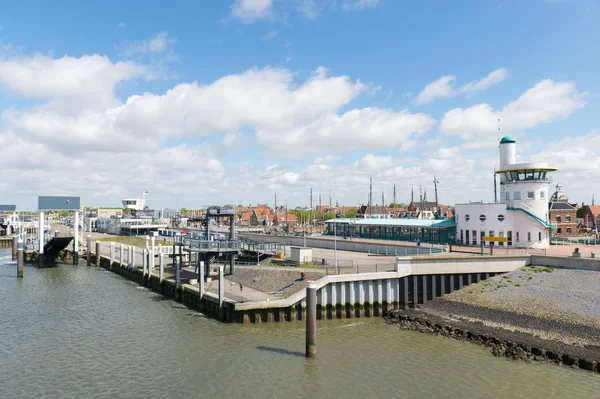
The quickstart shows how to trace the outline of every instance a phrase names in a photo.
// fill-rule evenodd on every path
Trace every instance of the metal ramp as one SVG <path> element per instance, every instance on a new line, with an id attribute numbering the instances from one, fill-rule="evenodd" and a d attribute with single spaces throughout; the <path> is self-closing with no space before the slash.
<path id="1" fill-rule="evenodd" d="M 73 239 L 73 237 L 54 237 L 48 241 L 44 246 L 44 252 L 43 254 L 45 259 L 54 259 L 58 256 L 60 252 L 67 248 L 70 243 Z"/>

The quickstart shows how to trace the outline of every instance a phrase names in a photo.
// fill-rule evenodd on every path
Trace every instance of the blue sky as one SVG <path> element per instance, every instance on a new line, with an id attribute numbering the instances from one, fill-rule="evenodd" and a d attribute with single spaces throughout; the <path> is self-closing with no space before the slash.
<path id="1" fill-rule="evenodd" d="M 272 204 L 274 193 L 290 206 L 307 205 L 310 188 L 347 206 L 367 201 L 368 177 L 373 177 L 375 197 L 391 201 L 393 184 L 397 185 L 398 201 L 408 202 L 411 187 L 427 189 L 433 195 L 433 175 L 440 181 L 440 201 L 447 203 L 493 199 L 492 171 L 497 161 L 497 138 L 508 133 L 517 139 L 520 159 L 550 162 L 561 169 L 554 176 L 574 202 L 589 202 L 600 181 L 600 136 L 598 123 L 600 4 L 592 0 L 471 1 L 467 2 L 366 0 L 199 0 L 171 2 L 102 2 L 98 3 L 22 1 L 4 4 L 0 19 L 0 147 L 3 151 L 0 201 L 18 204 L 20 208 L 34 208 L 37 195 L 80 194 L 85 204 L 118 206 L 120 200 L 148 189 L 150 206 L 195 208 L 214 203 Z"/>

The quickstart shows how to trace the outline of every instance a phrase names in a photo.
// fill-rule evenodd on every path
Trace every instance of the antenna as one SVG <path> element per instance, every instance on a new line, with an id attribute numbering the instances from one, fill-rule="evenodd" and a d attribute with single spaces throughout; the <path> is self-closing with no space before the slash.
<path id="1" fill-rule="evenodd" d="M 434 176 L 434 180 L 435 196 L 435 202 L 436 212 L 440 212 L 439 211 L 438 194 L 437 185 L 439 182 L 436 178 L 435 174 Z"/>

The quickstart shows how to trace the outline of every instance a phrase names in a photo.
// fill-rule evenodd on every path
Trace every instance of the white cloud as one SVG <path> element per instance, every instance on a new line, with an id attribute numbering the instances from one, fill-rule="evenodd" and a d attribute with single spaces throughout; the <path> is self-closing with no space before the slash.
<path id="1" fill-rule="evenodd" d="M 504 81 L 508 75 L 508 70 L 504 68 L 500 68 L 491 72 L 489 75 L 477 81 L 471 82 L 457 88 L 452 85 L 456 80 L 456 76 L 444 76 L 426 86 L 416 97 L 415 102 L 418 105 L 423 105 L 434 101 L 440 99 L 452 97 L 461 94 L 466 94 L 486 90 L 492 86 Z"/>
<path id="2" fill-rule="evenodd" d="M 278 34 L 278 32 L 273 30 L 274 31 L 270 31 L 264 35 L 262 37 L 263 40 L 271 40 L 275 38 Z"/>
<path id="3" fill-rule="evenodd" d="M 547 79 L 536 84 L 517 99 L 509 103 L 501 110 L 495 110 L 490 105 L 482 103 L 465 109 L 459 108 L 448 111 L 441 122 L 441 130 L 448 134 L 459 135 L 464 138 L 468 138 L 477 133 L 490 133 L 497 132 L 497 119 L 501 119 L 502 129 L 507 131 L 530 128 L 543 123 L 549 123 L 567 117 L 577 109 L 585 106 L 584 98 L 588 94 L 576 91 L 574 82 L 557 82 Z"/>
<path id="4" fill-rule="evenodd" d="M 273 0 L 235 0 L 231 8 L 231 16 L 236 19 L 238 19 L 246 23 L 250 23 L 260 19 L 265 19 L 272 16 L 273 8 Z"/>
<path id="5" fill-rule="evenodd" d="M 339 156 L 330 154 L 329 155 L 316 157 L 312 162 L 314 164 L 329 164 L 333 162 L 337 161 L 341 159 Z"/>
<path id="6" fill-rule="evenodd" d="M 257 134 L 259 140 L 272 146 L 288 150 L 310 152 L 320 151 L 324 148 L 334 148 L 342 150 L 366 150 L 380 148 L 393 147 L 416 135 L 426 132 L 436 123 L 428 114 L 413 114 L 406 110 L 396 112 L 391 110 L 374 108 L 370 108 L 354 109 L 340 115 L 335 113 L 329 114 L 303 126 L 285 131 L 279 130 L 258 129 Z"/>
<path id="7" fill-rule="evenodd" d="M 168 32 L 161 32 L 147 40 L 137 42 L 127 47 L 124 51 L 125 56 L 129 57 L 133 57 L 137 55 L 152 54 L 162 53 L 166 51 L 169 45 L 175 42 L 175 39 L 169 37 Z"/>
<path id="8" fill-rule="evenodd" d="M 385 168 L 389 168 L 393 163 L 393 159 L 389 156 L 376 156 L 372 154 L 367 154 L 362 158 L 354 163 L 355 167 L 369 171 L 378 171 Z"/>
<path id="9" fill-rule="evenodd" d="M 346 11 L 357 10 L 361 10 L 378 6 L 381 2 L 381 0 L 354 0 L 350 1 L 345 1 L 342 5 L 342 9 Z"/>
<path id="10" fill-rule="evenodd" d="M 118 24 L 116 28 L 117 31 L 122 30 L 126 28 L 126 24 L 123 22 L 122 22 Z"/>
<path id="11" fill-rule="evenodd" d="M 79 58 L 67 56 L 57 59 L 41 55 L 26 57 L 21 56 L 0 61 L 0 87 L 14 94 L 32 99 L 47 100 L 53 103 L 73 104 L 79 107 L 92 104 L 104 107 L 116 103 L 114 97 L 114 89 L 117 84 L 123 81 L 139 77 L 152 78 L 151 69 L 130 61 L 113 63 L 106 57 L 95 55 L 85 55 Z"/>
<path id="12" fill-rule="evenodd" d="M 298 0 L 297 9 L 305 18 L 310 19 L 314 19 L 318 17 L 321 13 L 321 9 L 316 4 L 315 0 Z"/>

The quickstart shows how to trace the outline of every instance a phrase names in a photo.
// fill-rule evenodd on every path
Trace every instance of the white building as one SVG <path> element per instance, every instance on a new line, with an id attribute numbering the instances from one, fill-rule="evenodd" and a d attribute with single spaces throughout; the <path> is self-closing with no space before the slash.
<path id="1" fill-rule="evenodd" d="M 548 173 L 557 170 L 544 163 L 516 163 L 516 142 L 511 137 L 507 136 L 502 138 L 499 145 L 500 150 L 500 168 L 494 172 L 499 175 L 500 187 L 499 203 L 472 202 L 467 204 L 456 204 L 455 215 L 457 226 L 457 239 L 464 244 L 480 245 L 484 236 L 507 237 L 507 242 L 494 244 L 502 246 L 522 248 L 548 248 L 550 240 L 550 231 L 553 227 L 548 221 L 548 188 L 549 184 Z"/>

